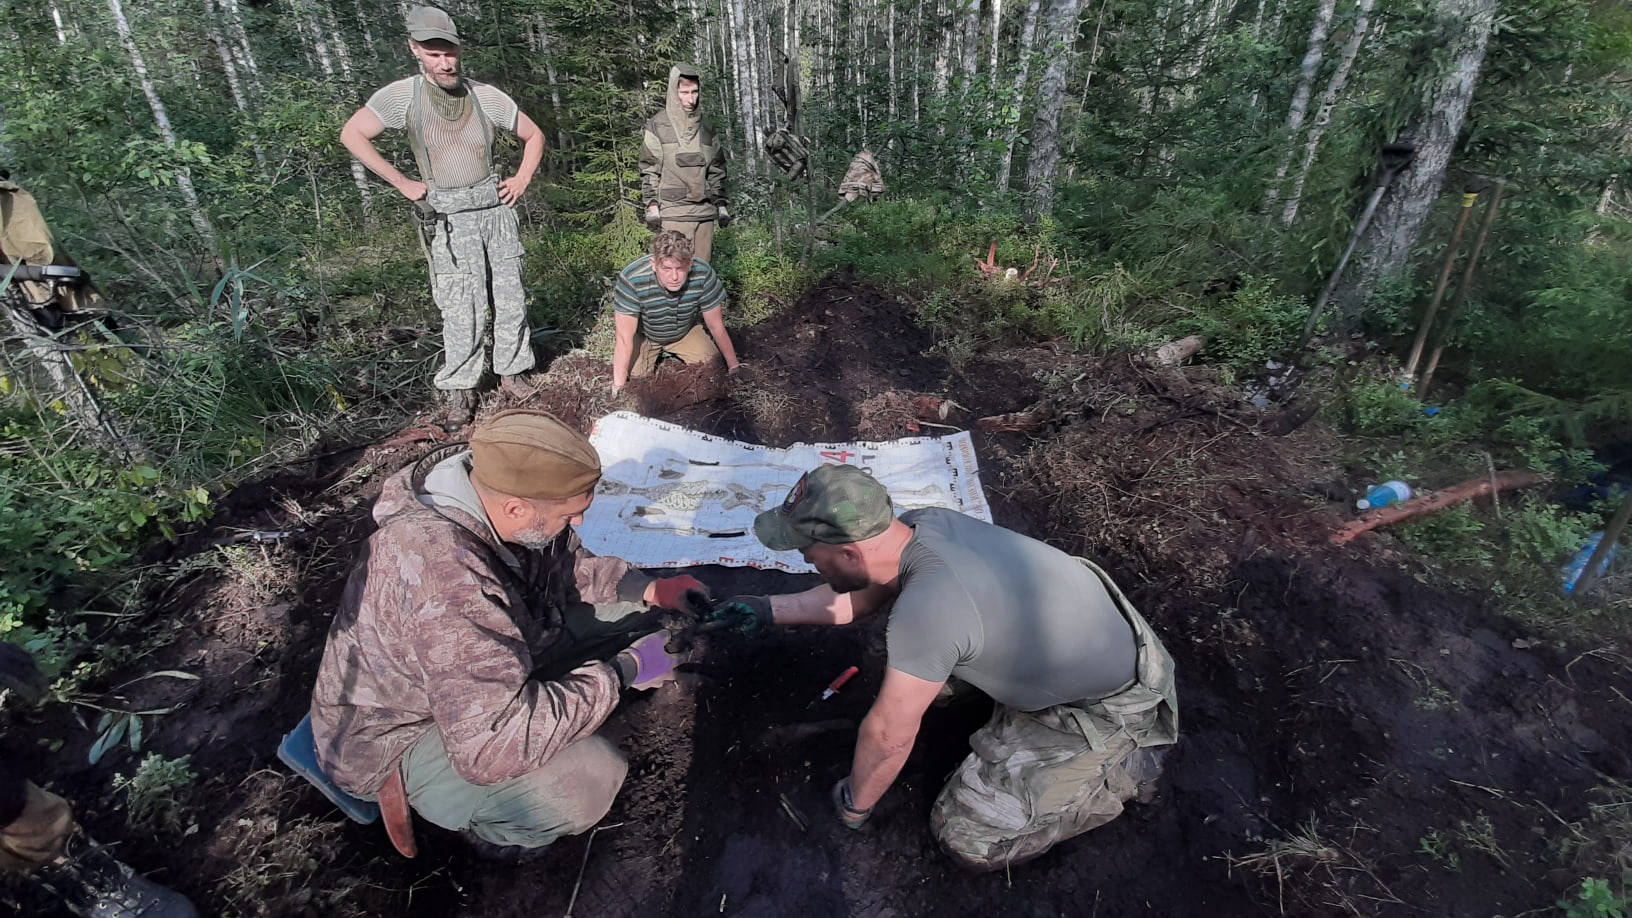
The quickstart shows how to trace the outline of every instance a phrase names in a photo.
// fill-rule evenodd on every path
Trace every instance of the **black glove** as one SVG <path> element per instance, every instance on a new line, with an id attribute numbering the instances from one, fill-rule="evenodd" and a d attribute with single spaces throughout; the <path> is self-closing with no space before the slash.
<path id="1" fill-rule="evenodd" d="M 728 228 L 732 220 L 732 216 L 727 206 L 722 204 L 717 207 L 716 223 L 720 229 Z"/>
<path id="2" fill-rule="evenodd" d="M 37 704 L 44 696 L 49 688 L 49 684 L 30 654 L 20 646 L 0 640 L 0 690 L 10 691 L 18 696 L 27 704 Z"/>
<path id="3" fill-rule="evenodd" d="M 730 623 L 730 627 L 742 633 L 747 633 L 774 622 L 770 596 L 738 595 L 719 602 L 711 612 L 705 617 L 705 621 L 725 621 Z"/>
<path id="4" fill-rule="evenodd" d="M 662 220 L 660 212 L 656 207 L 650 207 L 646 210 L 645 217 L 645 222 L 649 229 L 655 233 L 661 231 Z"/>

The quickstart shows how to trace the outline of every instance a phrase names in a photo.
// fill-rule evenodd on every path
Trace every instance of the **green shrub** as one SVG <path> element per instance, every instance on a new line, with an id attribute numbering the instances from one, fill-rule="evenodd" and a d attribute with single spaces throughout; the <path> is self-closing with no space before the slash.
<path id="1" fill-rule="evenodd" d="M 1489 564 L 1495 550 L 1486 537 L 1483 524 L 1475 518 L 1469 505 L 1464 504 L 1398 527 L 1398 537 L 1414 550 L 1452 564 Z"/>
<path id="2" fill-rule="evenodd" d="M 1222 300 L 1197 307 L 1189 318 L 1176 323 L 1178 333 L 1202 335 L 1207 341 L 1203 355 L 1209 362 L 1224 362 L 1241 371 L 1257 371 L 1270 359 L 1284 357 L 1300 339 L 1309 308 L 1302 298 L 1274 293 L 1274 279 L 1266 277 L 1244 276 L 1240 288 Z"/>

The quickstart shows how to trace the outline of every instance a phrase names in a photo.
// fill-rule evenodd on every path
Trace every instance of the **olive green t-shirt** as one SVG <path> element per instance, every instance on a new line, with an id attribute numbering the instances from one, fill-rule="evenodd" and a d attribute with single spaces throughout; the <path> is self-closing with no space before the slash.
<path id="1" fill-rule="evenodd" d="M 903 552 L 900 568 L 901 589 L 892 607 L 887 628 L 888 666 L 926 681 L 943 682 L 953 675 L 974 685 L 1002 704 L 1025 711 L 1109 695 L 1134 678 L 1137 650 L 1132 629 L 1097 575 L 1070 555 L 1039 541 L 948 509 L 934 508 L 906 512 L 899 518 L 914 529 L 914 537 Z"/>

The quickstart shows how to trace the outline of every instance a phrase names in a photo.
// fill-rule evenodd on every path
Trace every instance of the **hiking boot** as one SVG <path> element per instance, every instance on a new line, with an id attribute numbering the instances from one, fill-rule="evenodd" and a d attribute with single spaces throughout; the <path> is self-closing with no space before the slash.
<path id="1" fill-rule="evenodd" d="M 70 846 L 71 854 L 60 863 L 39 871 L 39 879 L 58 895 L 74 914 L 88 918 L 197 918 L 198 914 L 192 903 L 183 895 L 146 879 L 88 838 L 78 837 Z"/>
<path id="2" fill-rule="evenodd" d="M 439 407 L 433 418 L 433 423 L 450 433 L 455 433 L 472 422 L 479 401 L 474 390 L 464 389 L 439 390 Z"/>
<path id="3" fill-rule="evenodd" d="M 503 845 L 481 838 L 473 829 L 458 830 L 458 835 L 471 849 L 478 860 L 490 863 L 518 865 L 538 860 L 550 852 L 549 846 L 535 848 L 517 845 Z"/>

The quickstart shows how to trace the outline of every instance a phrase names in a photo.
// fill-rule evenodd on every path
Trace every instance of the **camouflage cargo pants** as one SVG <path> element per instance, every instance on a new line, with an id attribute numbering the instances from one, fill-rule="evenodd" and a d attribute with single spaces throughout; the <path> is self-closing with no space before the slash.
<path id="1" fill-rule="evenodd" d="M 546 846 L 562 837 L 588 831 L 606 814 L 625 779 L 628 761 L 614 743 L 599 734 L 586 737 L 560 750 L 537 770 L 488 787 L 467 782 L 455 772 L 438 731 L 433 729 L 410 749 L 400 765 L 410 806 L 426 820 L 453 831 L 468 830 L 491 844 L 534 848 Z M 582 602 L 564 614 L 562 640 L 535 659 L 535 678 L 549 681 L 592 659 L 607 659 L 630 642 L 636 623 L 652 618 L 642 603 L 617 603 L 593 606 Z"/>
<path id="2" fill-rule="evenodd" d="M 675 231 L 692 241 L 694 248 L 694 258 L 711 263 L 712 241 L 715 233 L 716 225 L 714 220 L 695 221 L 673 220 L 663 219 L 661 223 L 661 231 Z"/>
<path id="3" fill-rule="evenodd" d="M 1117 819 L 1128 800 L 1148 794 L 1160 773 L 1162 755 L 1177 738 L 1178 724 L 1172 660 L 1150 627 L 1103 572 L 1084 560 L 1102 579 L 1135 631 L 1139 657 L 1135 681 L 1130 686 L 1106 698 L 1026 712 L 998 705 L 990 721 L 971 737 L 971 751 L 939 795 L 931 815 L 931 831 L 953 859 L 971 870 L 996 870 L 1037 857 L 1059 843 Z"/>
<path id="4" fill-rule="evenodd" d="M 431 246 L 433 296 L 443 320 L 444 364 L 435 377 L 435 387 L 444 390 L 474 389 L 487 368 L 486 338 L 490 320 L 493 342 L 492 369 L 503 377 L 518 374 L 534 367 L 522 277 L 522 248 L 516 211 L 499 203 L 496 176 L 472 187 L 450 190 L 430 189 L 427 200 L 440 216 Z"/>

